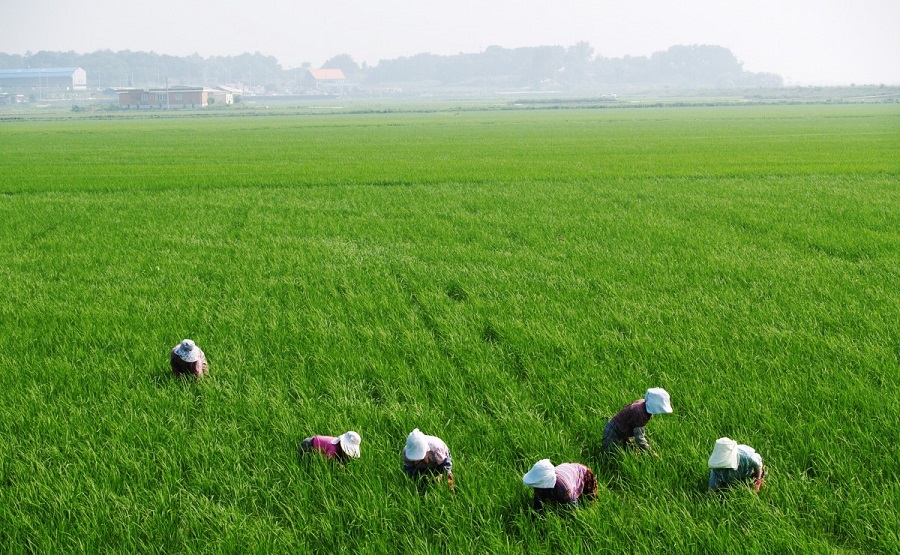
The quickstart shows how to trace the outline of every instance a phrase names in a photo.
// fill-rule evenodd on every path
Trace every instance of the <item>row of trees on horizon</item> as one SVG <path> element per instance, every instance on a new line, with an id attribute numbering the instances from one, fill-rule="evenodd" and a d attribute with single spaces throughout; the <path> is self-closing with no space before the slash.
<path id="1" fill-rule="evenodd" d="M 729 49 L 713 45 L 680 45 L 646 56 L 614 58 L 595 56 L 593 48 L 584 41 L 571 46 L 544 46 L 509 49 L 491 45 L 484 52 L 443 56 L 425 53 L 380 61 L 375 67 L 356 63 L 349 54 L 340 54 L 326 61 L 321 68 L 342 69 L 350 85 L 373 88 L 415 84 L 440 87 L 543 88 L 585 89 L 630 86 L 692 88 L 781 87 L 784 81 L 776 74 L 747 72 Z M 301 90 L 310 64 L 288 69 L 282 68 L 276 58 L 258 53 L 203 58 L 197 54 L 181 57 L 150 52 L 103 50 L 85 54 L 44 51 L 22 55 L 0 53 L 0 69 L 52 67 L 81 67 L 88 73 L 88 88 L 101 89 L 112 87 L 153 87 L 167 84 L 206 85 L 228 84 L 276 93 Z"/>

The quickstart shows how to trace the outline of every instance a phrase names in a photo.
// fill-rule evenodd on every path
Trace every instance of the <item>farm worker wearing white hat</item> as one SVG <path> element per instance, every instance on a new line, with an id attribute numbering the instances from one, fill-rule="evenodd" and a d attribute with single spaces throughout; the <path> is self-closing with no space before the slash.
<path id="1" fill-rule="evenodd" d="M 424 474 L 433 475 L 439 480 L 446 474 L 448 485 L 452 491 L 455 486 L 452 471 L 452 461 L 449 449 L 445 443 L 438 437 L 426 435 L 416 428 L 408 436 L 402 454 L 404 472 L 413 477 Z"/>
<path id="2" fill-rule="evenodd" d="M 673 413 L 669 393 L 661 388 L 649 388 L 642 399 L 636 400 L 623 408 L 608 421 L 603 432 L 602 446 L 605 451 L 611 452 L 617 449 L 623 449 L 633 442 L 633 446 L 641 450 L 653 453 L 646 439 L 644 428 L 653 415 Z"/>
<path id="3" fill-rule="evenodd" d="M 170 357 L 170 362 L 173 372 L 176 376 L 185 375 L 192 375 L 196 377 L 200 377 L 208 375 L 208 364 L 204 352 L 190 339 L 184 339 L 181 343 L 177 345 L 171 350 Z"/>
<path id="4" fill-rule="evenodd" d="M 523 484 L 534 488 L 534 510 L 541 510 L 545 502 L 551 501 L 563 504 L 576 505 L 582 496 L 591 497 L 596 496 L 597 486 L 596 478 L 589 468 L 579 463 L 565 463 L 555 466 L 547 458 L 537 462 L 523 477 Z"/>
<path id="5" fill-rule="evenodd" d="M 337 437 L 332 436 L 318 435 L 304 439 L 301 443 L 301 451 L 308 451 L 314 450 L 323 454 L 326 458 L 338 460 L 342 461 L 348 458 L 359 458 L 361 438 L 357 432 L 353 431 L 349 431 Z"/>
<path id="6" fill-rule="evenodd" d="M 762 462 L 762 458 L 751 446 L 740 444 L 726 436 L 717 440 L 707 465 L 710 469 L 709 486 L 713 491 L 743 482 L 752 482 L 754 490 L 758 492 L 763 483 L 766 472 Z"/>

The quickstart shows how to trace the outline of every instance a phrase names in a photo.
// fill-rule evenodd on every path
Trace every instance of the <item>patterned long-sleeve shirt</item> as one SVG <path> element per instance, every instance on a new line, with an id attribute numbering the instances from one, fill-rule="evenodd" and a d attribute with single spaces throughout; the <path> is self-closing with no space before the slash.
<path id="1" fill-rule="evenodd" d="M 744 481 L 748 481 L 762 477 L 763 468 L 762 459 L 758 453 L 749 451 L 742 446 L 738 446 L 738 465 L 737 469 L 711 469 L 709 480 L 709 487 L 714 490 L 725 487 Z"/>
<path id="2" fill-rule="evenodd" d="M 539 510 L 547 500 L 567 504 L 577 504 L 583 492 L 586 476 L 591 473 L 590 469 L 580 463 L 564 463 L 555 467 L 556 481 L 554 488 L 534 488 L 534 507 Z"/>
<path id="3" fill-rule="evenodd" d="M 203 376 L 208 373 L 208 364 L 204 353 L 200 350 L 200 358 L 194 362 L 187 362 L 180 358 L 173 349 L 170 355 L 170 363 L 173 371 L 176 376 L 184 374 L 190 374 L 198 376 Z M 194 347 L 198 349 L 199 347 Z"/>
<path id="4" fill-rule="evenodd" d="M 434 436 L 424 435 L 429 446 L 424 459 L 417 461 L 412 461 L 406 458 L 405 449 L 403 453 L 403 469 L 408 475 L 413 476 L 426 472 L 434 474 L 445 473 L 451 476 L 452 472 L 452 461 L 449 449 L 441 439 Z"/>

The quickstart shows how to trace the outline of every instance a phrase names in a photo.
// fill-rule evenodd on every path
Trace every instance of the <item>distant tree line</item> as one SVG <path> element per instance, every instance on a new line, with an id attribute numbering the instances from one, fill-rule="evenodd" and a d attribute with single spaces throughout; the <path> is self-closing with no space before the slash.
<path id="1" fill-rule="evenodd" d="M 729 49 L 713 45 L 681 45 L 647 56 L 612 58 L 595 55 L 592 47 L 584 41 L 571 46 L 544 46 L 509 49 L 492 45 L 483 52 L 444 56 L 425 53 L 381 61 L 375 66 L 358 65 L 348 54 L 337 55 L 325 62 L 321 67 L 342 69 L 349 83 L 364 87 L 382 87 L 417 83 L 421 86 L 516 88 L 609 89 L 625 86 L 689 88 L 778 87 L 783 85 L 782 78 L 776 74 L 747 72 Z M 272 92 L 295 91 L 303 87 L 303 75 L 310 64 L 303 64 L 300 68 L 282 69 L 276 58 L 258 53 L 203 58 L 196 54 L 180 57 L 144 52 L 102 50 L 87 54 L 44 51 L 22 55 L 0 54 L 0 68 L 53 67 L 82 67 L 87 71 L 89 88 L 163 86 L 167 84 L 235 84 Z"/>
<path id="2" fill-rule="evenodd" d="M 781 77 L 770 73 L 753 73 L 744 71 L 742 65 L 728 48 L 708 45 L 675 46 L 647 57 L 607 58 L 593 55 L 593 50 L 587 42 L 581 42 L 570 47 L 548 46 L 507 49 L 497 46 L 488 47 L 483 53 L 446 56 L 427 54 L 382 61 L 366 72 L 365 82 L 376 83 L 431 81 L 447 86 L 466 85 L 496 87 L 562 87 L 566 88 L 632 86 L 681 87 L 685 88 L 779 87 L 784 83 Z"/>

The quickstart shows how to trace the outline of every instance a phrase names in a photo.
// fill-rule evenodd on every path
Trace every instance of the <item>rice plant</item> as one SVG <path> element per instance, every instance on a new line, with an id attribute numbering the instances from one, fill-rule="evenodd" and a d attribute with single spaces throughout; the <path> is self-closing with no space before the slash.
<path id="1" fill-rule="evenodd" d="M 0 528 L 0 546 L 9 553 L 159 552 L 548 553 L 898 552 L 900 370 L 900 108 L 845 105 L 594 110 L 483 110 L 458 112 L 45 120 L 0 122 Z M 587 464 L 599 475 L 600 496 L 579 509 L 533 512 L 521 475 L 544 457 Z M 659 458 L 628 454 L 610 460 L 599 453 L 602 429 L 610 415 L 654 385 L 670 391 L 675 413 L 652 421 L 646 430 Z M 761 453 L 771 473 L 759 496 L 743 489 L 708 495 L 706 458 L 721 435 L 751 444 Z M 452 451 L 458 490 L 413 481 L 401 472 L 400 449 L 413 427 L 444 438 Z M 362 457 L 343 465 L 297 454 L 303 437 L 352 430 L 362 434 Z M 212 376 L 198 382 L 171 378 L 168 350 L 188 336 L 207 352 Z"/>

